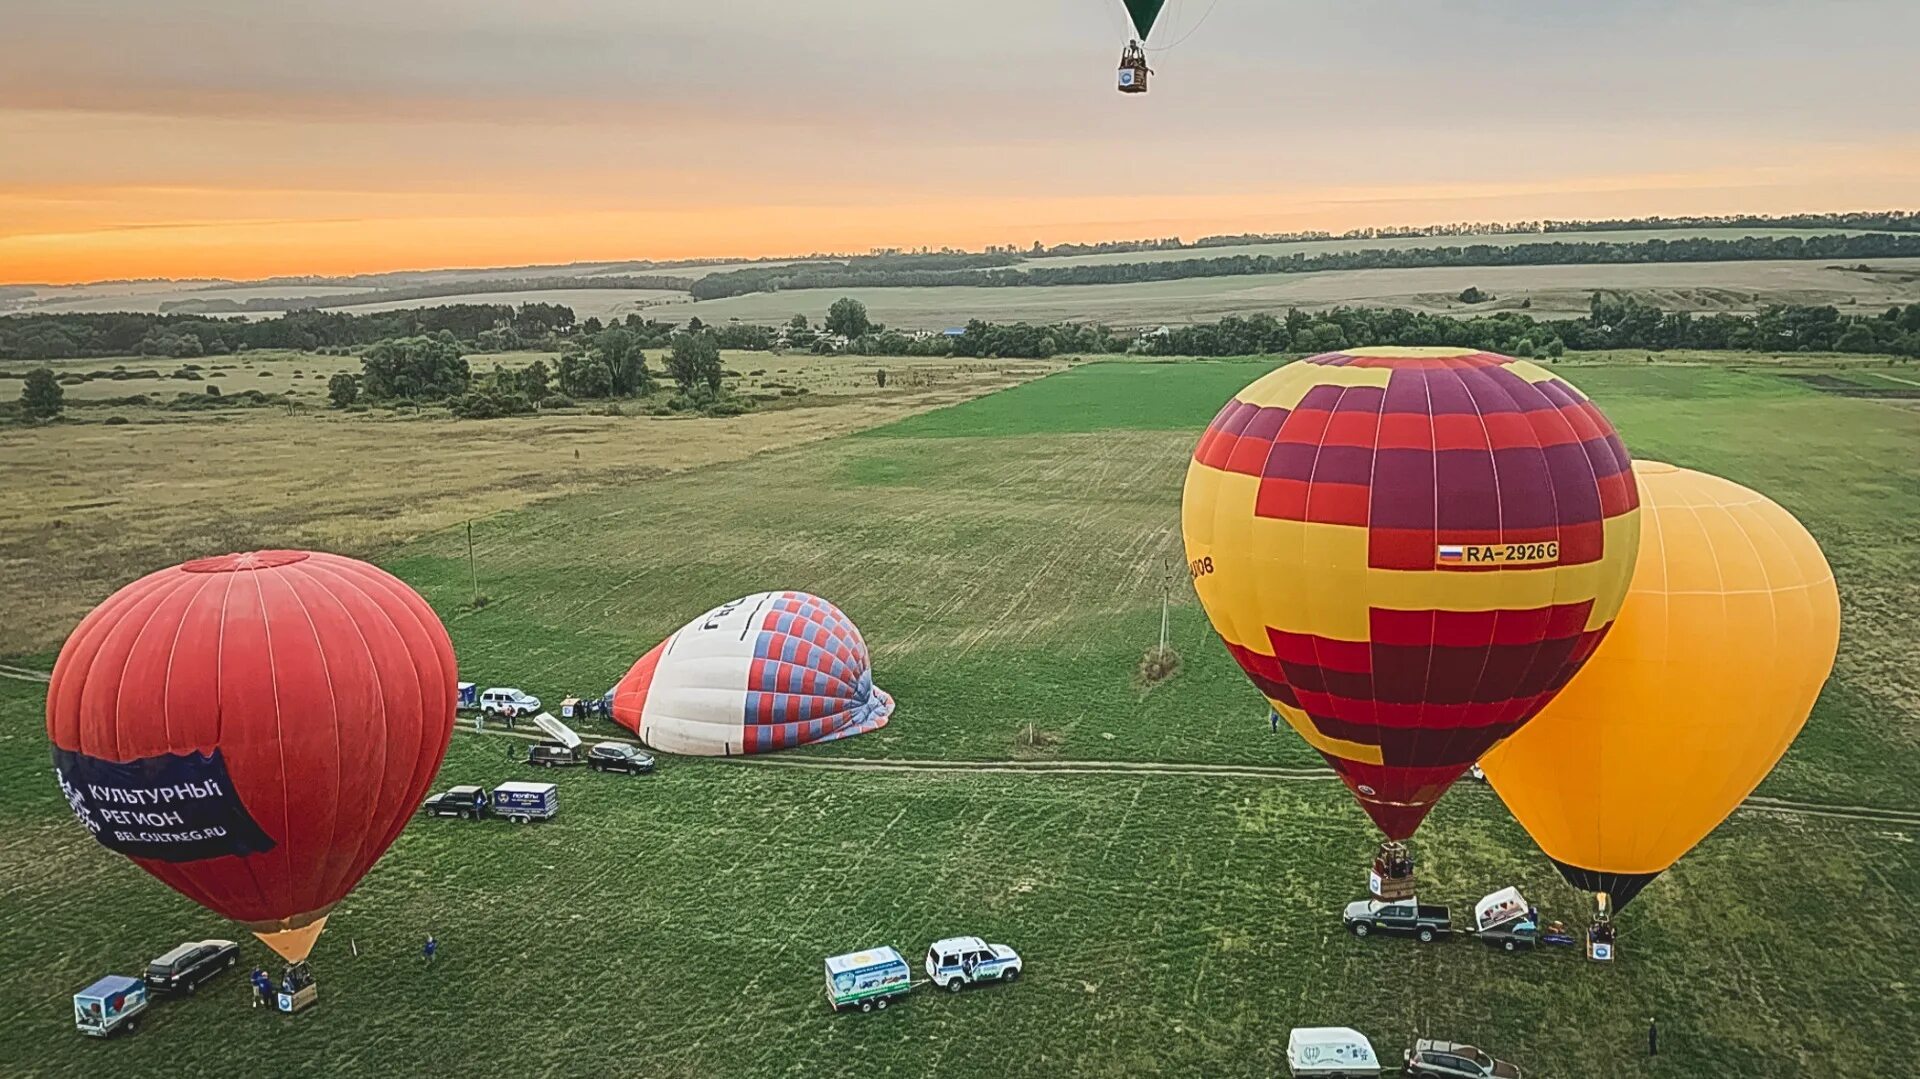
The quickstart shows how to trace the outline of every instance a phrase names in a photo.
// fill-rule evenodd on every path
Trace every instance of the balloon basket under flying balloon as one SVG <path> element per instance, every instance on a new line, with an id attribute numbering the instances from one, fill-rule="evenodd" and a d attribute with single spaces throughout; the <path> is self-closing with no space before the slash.
<path id="1" fill-rule="evenodd" d="M 1373 861 L 1368 877 L 1369 892 L 1376 899 L 1387 902 L 1393 902 L 1415 898 L 1416 884 L 1413 857 L 1404 842 L 1388 841 L 1381 844 Z"/>
<path id="2" fill-rule="evenodd" d="M 1595 904 L 1594 922 L 1587 931 L 1587 954 L 1592 961 L 1609 962 L 1614 959 L 1616 931 L 1612 921 L 1612 904 L 1608 893 L 1599 892 L 1594 894 Z"/>
<path id="3" fill-rule="evenodd" d="M 1133 40 L 1125 46 L 1121 55 L 1118 72 L 1118 88 L 1120 92 L 1132 94 L 1146 93 L 1148 89 L 1148 79 L 1152 69 L 1148 67 L 1144 51 L 1139 41 Z"/>

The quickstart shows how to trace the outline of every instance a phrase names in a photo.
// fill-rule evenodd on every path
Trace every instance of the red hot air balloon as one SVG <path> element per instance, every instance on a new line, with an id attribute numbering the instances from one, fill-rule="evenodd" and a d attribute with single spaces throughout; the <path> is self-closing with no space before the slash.
<path id="1" fill-rule="evenodd" d="M 75 815 L 96 839 L 203 906 L 245 925 L 292 964 L 304 961 L 331 911 L 393 842 L 420 802 L 447 749 L 456 705 L 456 662 L 445 628 L 423 598 L 394 576 L 358 560 L 317 552 L 263 551 L 201 559 L 151 574 L 124 587 L 91 612 L 66 641 L 52 675 L 46 714 L 57 774 Z"/>

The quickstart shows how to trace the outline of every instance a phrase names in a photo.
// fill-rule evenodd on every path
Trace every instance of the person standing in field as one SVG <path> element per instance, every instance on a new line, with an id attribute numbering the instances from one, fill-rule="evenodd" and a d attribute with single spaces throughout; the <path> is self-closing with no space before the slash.
<path id="1" fill-rule="evenodd" d="M 425 939 L 422 952 L 424 960 L 430 964 L 434 962 L 438 946 L 436 938 L 429 932 Z"/>
<path id="2" fill-rule="evenodd" d="M 1647 1035 L 1649 1056 L 1658 1056 L 1658 1032 L 1657 1023 L 1655 1017 L 1649 1017 Z"/>

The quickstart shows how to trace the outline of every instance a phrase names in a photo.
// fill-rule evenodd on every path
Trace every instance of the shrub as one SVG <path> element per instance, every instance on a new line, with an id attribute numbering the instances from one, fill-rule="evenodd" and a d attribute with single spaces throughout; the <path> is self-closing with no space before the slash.
<path id="1" fill-rule="evenodd" d="M 106 426 L 113 426 L 126 425 L 130 422 L 126 416 L 120 415 L 115 415 L 107 418 L 104 422 Z"/>
<path id="2" fill-rule="evenodd" d="M 540 400 L 539 405 L 540 409 L 560 409 L 577 407 L 574 399 L 563 394 L 550 394 Z"/>

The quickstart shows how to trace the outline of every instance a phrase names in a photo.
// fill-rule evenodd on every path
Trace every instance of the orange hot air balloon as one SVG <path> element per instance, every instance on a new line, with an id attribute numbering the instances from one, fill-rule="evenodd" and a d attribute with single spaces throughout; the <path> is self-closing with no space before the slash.
<path id="1" fill-rule="evenodd" d="M 1567 382 L 1528 361 L 1455 348 L 1371 348 L 1319 355 L 1279 368 L 1241 391 L 1216 417 L 1194 451 L 1183 496 L 1183 530 L 1194 588 L 1232 655 L 1279 715 L 1328 760 L 1391 842 L 1409 838 L 1439 796 L 1484 752 L 1527 722 L 1580 667 L 1607 631 L 1624 594 L 1638 539 L 1637 501 L 1627 452 L 1603 414 Z"/>
<path id="2" fill-rule="evenodd" d="M 1816 541 L 1790 513 L 1763 496 L 1725 479 L 1660 463 L 1635 464 L 1643 511 L 1643 538 L 1629 592 L 1612 632 L 1583 670 L 1533 721 L 1482 761 L 1485 774 L 1517 819 L 1573 885 L 1605 896 L 1605 908 L 1619 909 L 1714 829 L 1769 774 L 1803 726 L 1837 655 L 1840 613 L 1834 577 Z"/>
<path id="3" fill-rule="evenodd" d="M 202 559 L 150 574 L 117 591 L 82 621 L 60 651 L 48 691 L 47 722 L 58 778 L 76 817 L 99 841 L 196 902 L 251 929 L 292 964 L 305 960 L 330 913 L 397 837 L 416 810 L 449 745 L 457 694 L 454 655 L 445 629 L 426 601 L 400 580 L 364 562 L 320 552 L 262 551 Z"/>

